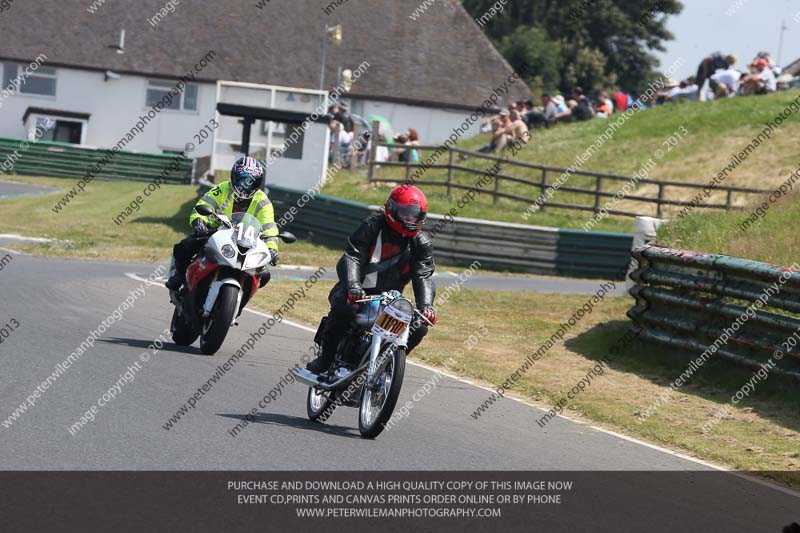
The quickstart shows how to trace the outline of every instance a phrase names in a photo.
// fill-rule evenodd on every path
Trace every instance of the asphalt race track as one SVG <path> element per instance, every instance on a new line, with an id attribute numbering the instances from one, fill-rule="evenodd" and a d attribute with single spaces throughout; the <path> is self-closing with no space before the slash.
<path id="1" fill-rule="evenodd" d="M 285 324 L 276 324 L 234 368 L 227 372 L 182 420 L 168 432 L 161 427 L 265 319 L 246 311 L 215 357 L 203 356 L 197 347 L 183 348 L 169 343 L 148 361 L 130 384 L 73 438 L 67 430 L 168 327 L 172 311 L 165 289 L 155 284 L 80 358 L 10 428 L 0 427 L 5 443 L 3 469 L 412 469 L 695 469 L 699 465 L 563 420 L 552 421 L 543 431 L 534 425 L 540 411 L 508 399 L 495 406 L 477 422 L 468 415 L 488 395 L 485 390 L 449 378 L 439 382 L 437 390 L 417 404 L 410 416 L 379 438 L 379 445 L 359 439 L 355 409 L 341 408 L 325 426 L 306 421 L 304 387 L 294 383 L 235 438 L 228 433 L 308 350 L 313 334 L 309 329 Z M 0 274 L 4 306 L 1 323 L 14 318 L 21 324 L 0 346 L 0 421 L 5 419 L 72 351 L 142 283 L 125 273 L 146 277 L 154 270 L 152 265 L 65 260 L 16 255 Z M 400 403 L 408 399 L 434 374 L 428 370 L 410 365 Z M 396 450 L 389 457 L 380 452 L 384 444 Z M 507 432 L 512 421 L 518 428 Z"/>
<path id="2" fill-rule="evenodd" d="M 228 432 L 273 388 L 309 348 L 313 334 L 308 327 L 285 323 L 276 325 L 168 431 L 162 426 L 201 387 L 265 319 L 254 312 L 245 312 L 216 357 L 203 356 L 197 347 L 183 348 L 169 343 L 156 352 L 95 416 L 73 436 L 68 430 L 120 377 L 164 331 L 172 314 L 165 289 L 158 284 L 146 286 L 140 281 L 153 271 L 152 265 L 54 259 L 15 254 L 0 272 L 3 305 L 0 323 L 15 319 L 20 326 L 0 344 L 0 418 L 0 470 L 552 470 L 587 471 L 674 470 L 711 471 L 712 466 L 558 417 L 541 430 L 535 423 L 543 411 L 510 399 L 501 400 L 476 422 L 469 413 L 488 396 L 486 389 L 444 376 L 430 395 L 415 403 L 410 415 L 372 442 L 359 438 L 355 408 L 340 408 L 325 425 L 307 421 L 305 410 L 306 389 L 298 384 L 290 384 L 266 409 L 258 409 L 255 420 L 234 437 Z M 725 494 L 718 504 L 727 506 L 736 497 L 788 519 L 800 500 L 795 496 L 734 475 L 720 473 L 718 481 Z M 119 319 L 16 420 L 7 427 L 9 414 L 73 351 L 131 294 L 143 287 L 143 294 Z M 399 406 L 434 376 L 432 370 L 409 364 Z"/>

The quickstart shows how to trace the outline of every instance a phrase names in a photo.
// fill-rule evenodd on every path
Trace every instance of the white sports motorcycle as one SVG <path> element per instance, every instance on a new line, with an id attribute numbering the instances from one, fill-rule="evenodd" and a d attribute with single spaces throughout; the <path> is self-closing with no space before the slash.
<path id="1" fill-rule="evenodd" d="M 236 213 L 229 217 L 214 212 L 209 206 L 201 205 L 194 208 L 199 214 L 215 218 L 223 225 L 210 236 L 201 253 L 187 268 L 185 286 L 179 291 L 170 291 L 170 298 L 175 307 L 171 324 L 172 339 L 176 344 L 189 346 L 200 336 L 200 348 L 203 353 L 211 355 L 219 350 L 231 326 L 237 324 L 236 320 L 259 287 L 261 275 L 265 273 L 271 260 L 270 250 L 260 238 L 262 226 L 257 217 L 244 213 Z M 296 242 L 296 238 L 290 232 L 281 232 L 278 237 L 286 243 Z"/>

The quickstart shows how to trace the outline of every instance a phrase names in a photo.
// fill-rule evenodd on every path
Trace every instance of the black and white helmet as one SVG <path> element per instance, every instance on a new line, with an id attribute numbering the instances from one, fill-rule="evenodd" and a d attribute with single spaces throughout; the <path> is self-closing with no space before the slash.
<path id="1" fill-rule="evenodd" d="M 252 157 L 245 156 L 238 159 L 234 164 L 231 171 L 230 181 L 233 188 L 234 195 L 239 199 L 249 199 L 253 197 L 258 190 L 264 188 L 266 170 L 264 164 L 260 161 Z"/>

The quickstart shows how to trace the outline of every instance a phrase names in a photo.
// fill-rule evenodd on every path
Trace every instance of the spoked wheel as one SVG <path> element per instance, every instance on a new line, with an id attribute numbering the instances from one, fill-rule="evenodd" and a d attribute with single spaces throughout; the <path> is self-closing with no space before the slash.
<path id="1" fill-rule="evenodd" d="M 381 433 L 392 414 L 401 390 L 405 365 L 405 348 L 397 348 L 383 354 L 386 359 L 375 380 L 375 386 L 371 388 L 366 383 L 362 396 L 359 411 L 359 430 L 363 438 L 373 439 Z"/>
<path id="2" fill-rule="evenodd" d="M 238 296 L 238 288 L 232 285 L 223 285 L 220 289 L 220 291 L 211 314 L 206 320 L 203 327 L 203 331 L 200 340 L 200 347 L 202 352 L 208 355 L 212 355 L 218 351 L 224 341 L 234 317 Z"/>
<path id="3" fill-rule="evenodd" d="M 183 317 L 177 305 L 174 310 L 170 328 L 172 339 L 177 345 L 188 346 L 192 344 L 200 334 L 189 325 Z"/>
<path id="4" fill-rule="evenodd" d="M 334 402 L 334 392 L 321 390 L 314 387 L 309 387 L 307 399 L 307 414 L 310 420 L 321 422 L 325 422 L 335 409 L 336 405 Z"/>

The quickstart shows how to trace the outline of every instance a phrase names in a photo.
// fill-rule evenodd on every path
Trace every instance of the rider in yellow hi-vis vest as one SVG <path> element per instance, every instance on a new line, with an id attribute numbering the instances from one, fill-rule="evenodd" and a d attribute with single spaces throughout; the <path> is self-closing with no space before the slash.
<path id="1" fill-rule="evenodd" d="M 267 195 L 263 190 L 266 170 L 261 162 L 251 157 L 241 157 L 234 163 L 229 180 L 208 190 L 196 205 L 207 205 L 216 212 L 230 217 L 233 213 L 242 212 L 252 215 L 259 220 L 263 228 L 262 235 L 272 255 L 272 265 L 278 261 L 278 227 L 274 220 L 274 209 Z M 185 282 L 185 272 L 191 260 L 202 248 L 207 238 L 219 225 L 218 220 L 200 215 L 193 209 L 189 219 L 194 233 L 177 244 L 173 248 L 174 270 L 165 285 L 172 290 L 178 290 Z M 268 272 L 262 277 L 261 287 L 269 280 Z"/>

